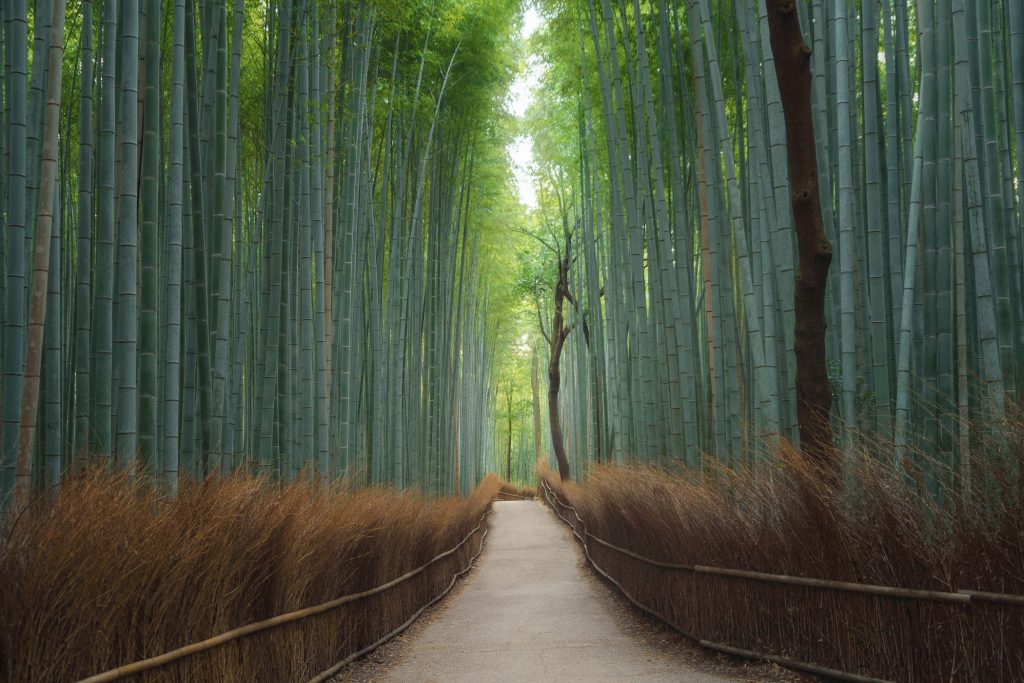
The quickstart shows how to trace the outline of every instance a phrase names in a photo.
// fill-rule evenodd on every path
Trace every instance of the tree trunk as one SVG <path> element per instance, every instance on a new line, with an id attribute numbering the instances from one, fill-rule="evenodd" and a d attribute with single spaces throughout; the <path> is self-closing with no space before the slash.
<path id="1" fill-rule="evenodd" d="M 558 402 L 560 386 L 560 358 L 564 344 L 571 330 L 564 322 L 563 305 L 568 293 L 568 276 L 571 248 L 571 238 L 567 231 L 565 242 L 565 252 L 559 262 L 559 272 L 555 292 L 555 305 L 554 318 L 550 336 L 551 351 L 548 369 L 549 384 L 548 395 L 549 418 L 551 429 L 551 437 L 561 480 L 566 481 L 570 480 L 570 472 L 563 441 Z"/>
<path id="2" fill-rule="evenodd" d="M 799 265 L 795 291 L 795 337 L 797 409 L 802 451 L 806 458 L 822 467 L 826 478 L 833 479 L 836 475 L 836 461 L 829 418 L 831 407 L 831 392 L 826 370 L 825 341 L 825 291 L 833 252 L 823 229 L 818 180 L 818 172 L 811 104 L 810 48 L 804 43 L 794 0 L 768 0 L 770 36 L 785 118 L 794 223 L 798 246 Z"/>
<path id="3" fill-rule="evenodd" d="M 556 354 L 552 354 L 548 372 L 550 384 L 548 394 L 548 403 L 552 442 L 559 470 L 560 480 L 565 481 L 571 480 L 562 434 L 558 403 L 560 376 L 559 363 L 561 348 L 561 343 Z"/>

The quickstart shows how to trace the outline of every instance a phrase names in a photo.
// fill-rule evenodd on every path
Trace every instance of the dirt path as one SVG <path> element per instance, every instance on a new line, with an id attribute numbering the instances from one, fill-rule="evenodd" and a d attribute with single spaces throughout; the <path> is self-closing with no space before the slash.
<path id="1" fill-rule="evenodd" d="M 697 683 L 754 680 L 749 669 L 730 667 L 738 676 L 710 673 L 707 663 L 693 664 L 693 653 L 683 657 L 667 637 L 653 638 L 650 629 L 631 627 L 618 602 L 609 595 L 609 589 L 588 575 L 567 529 L 536 501 L 496 502 L 485 552 L 468 583 L 448 600 L 446 605 L 388 653 L 350 672 L 342 680 L 377 681 L 463 681 L 477 683 L 492 681 L 686 681 Z M 756 680 L 766 679 L 761 668 Z"/>

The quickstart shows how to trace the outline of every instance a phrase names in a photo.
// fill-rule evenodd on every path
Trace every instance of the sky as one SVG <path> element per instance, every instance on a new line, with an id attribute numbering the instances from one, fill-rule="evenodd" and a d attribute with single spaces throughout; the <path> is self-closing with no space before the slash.
<path id="1" fill-rule="evenodd" d="M 520 200 L 529 210 L 537 209 L 537 197 L 530 170 L 533 161 L 532 146 L 532 139 L 529 135 L 517 136 L 507 148 L 512 164 L 514 176 Z M 534 57 L 528 57 L 525 71 L 515 78 L 511 86 L 508 97 L 508 109 L 516 118 L 522 118 L 533 99 L 533 91 L 538 87 L 543 68 L 539 61 Z M 543 19 L 531 2 L 524 11 L 524 19 L 520 37 L 524 45 L 529 38 L 543 23 Z"/>

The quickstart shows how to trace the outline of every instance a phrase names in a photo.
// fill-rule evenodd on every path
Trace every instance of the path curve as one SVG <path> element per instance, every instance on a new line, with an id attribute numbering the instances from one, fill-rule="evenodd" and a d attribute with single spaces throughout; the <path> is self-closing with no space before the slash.
<path id="1" fill-rule="evenodd" d="M 585 576 L 568 530 L 536 501 L 495 502 L 486 551 L 474 576 L 448 603 L 443 611 L 415 637 L 383 679 L 389 681 L 461 681 L 479 683 L 495 681 L 685 681 L 693 683 L 724 683 L 731 680 L 703 672 L 647 646 L 643 640 L 624 631 L 612 610 L 619 609 L 593 580 Z"/>

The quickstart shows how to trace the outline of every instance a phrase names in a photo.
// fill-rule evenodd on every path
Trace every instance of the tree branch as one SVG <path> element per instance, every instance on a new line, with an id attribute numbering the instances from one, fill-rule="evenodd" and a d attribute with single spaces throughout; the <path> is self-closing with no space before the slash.
<path id="1" fill-rule="evenodd" d="M 532 238 L 538 241 L 542 245 L 557 255 L 560 254 L 560 250 L 546 241 L 540 236 L 527 230 L 516 228 L 512 228 L 512 231 Z"/>

